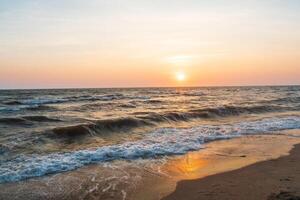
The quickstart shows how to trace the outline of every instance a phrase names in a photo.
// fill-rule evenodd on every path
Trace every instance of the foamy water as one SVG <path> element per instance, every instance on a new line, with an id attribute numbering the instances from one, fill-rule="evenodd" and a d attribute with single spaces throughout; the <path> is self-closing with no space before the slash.
<path id="1" fill-rule="evenodd" d="M 222 139 L 226 139 L 251 134 L 272 134 L 276 131 L 300 128 L 300 87 L 271 87 L 195 88 L 135 89 L 39 90 L 1 91 L 0 96 L 0 129 L 1 133 L 0 140 L 0 183 L 16 181 L 72 170 L 94 163 L 107 163 L 118 160 L 154 159 L 162 157 L 182 154 L 203 148 L 207 142 Z"/>

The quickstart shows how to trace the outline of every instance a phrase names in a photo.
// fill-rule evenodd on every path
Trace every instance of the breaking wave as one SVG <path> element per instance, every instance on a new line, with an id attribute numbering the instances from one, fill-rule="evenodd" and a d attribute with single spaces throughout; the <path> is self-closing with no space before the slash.
<path id="1" fill-rule="evenodd" d="M 144 139 L 132 142 L 127 142 L 120 144 L 100 147 L 95 149 L 90 149 L 61 153 L 56 153 L 45 155 L 36 155 L 28 156 L 22 155 L 11 160 L 4 161 L 0 163 L 0 183 L 17 181 L 39 176 L 73 170 L 86 165 L 95 163 L 111 161 L 121 159 L 129 160 L 134 159 L 141 159 L 156 158 L 162 156 L 185 154 L 189 151 L 197 150 L 203 148 L 203 144 L 210 141 L 241 136 L 247 134 L 257 134 L 289 129 L 300 129 L 300 117 L 292 116 L 279 118 L 266 118 L 261 120 L 237 123 L 233 124 L 213 125 L 204 125 L 186 129 L 169 128 L 159 129 L 154 132 L 148 134 Z"/>
<path id="2" fill-rule="evenodd" d="M 200 109 L 192 110 L 185 112 L 177 112 L 155 113 L 150 113 L 146 115 L 142 116 L 128 117 L 112 119 L 103 120 L 99 120 L 87 123 L 72 126 L 60 127 L 54 128 L 53 131 L 57 136 L 62 137 L 69 137 L 89 135 L 90 136 L 108 132 L 115 132 L 124 131 L 132 129 L 137 128 L 148 126 L 153 126 L 159 123 L 168 123 L 184 121 L 188 121 L 199 118 L 210 118 L 219 117 L 234 116 L 242 114 L 260 113 L 280 111 L 282 110 L 286 111 L 288 109 L 286 107 L 274 106 L 260 106 L 244 107 L 224 106 L 226 107 L 212 108 Z"/>
<path id="3" fill-rule="evenodd" d="M 152 125 L 144 120 L 140 120 L 136 118 L 118 118 L 116 119 L 98 120 L 93 123 L 79 124 L 80 125 L 53 128 L 53 132 L 58 136 L 61 136 L 65 137 L 66 136 L 70 137 L 86 135 L 95 135 L 99 133 L 106 132 L 110 132 L 117 131 L 126 130 L 138 127 L 146 126 L 147 125 Z"/>

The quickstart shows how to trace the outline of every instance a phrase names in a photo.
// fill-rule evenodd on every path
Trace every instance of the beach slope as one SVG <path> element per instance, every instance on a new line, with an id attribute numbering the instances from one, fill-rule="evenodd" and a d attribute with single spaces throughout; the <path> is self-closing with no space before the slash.
<path id="1" fill-rule="evenodd" d="M 280 157 L 281 158 L 256 163 L 246 167 L 228 172 L 218 174 L 195 180 L 185 180 L 178 182 L 176 189 L 174 192 L 162 199 L 164 200 L 182 200 L 186 199 L 193 200 L 199 200 L 203 199 L 208 200 L 220 200 L 218 199 L 227 200 L 261 200 L 265 199 L 270 200 L 300 200 L 300 144 L 296 144 L 289 155 Z"/>

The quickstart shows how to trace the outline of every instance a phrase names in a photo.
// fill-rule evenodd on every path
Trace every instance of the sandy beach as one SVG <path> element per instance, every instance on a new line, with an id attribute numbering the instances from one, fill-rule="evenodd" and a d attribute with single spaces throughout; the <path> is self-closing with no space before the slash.
<path id="1" fill-rule="evenodd" d="M 141 195 L 137 192 L 132 199 L 144 199 L 150 200 L 159 199 L 264 199 L 278 195 L 283 195 L 279 192 L 288 192 L 288 195 L 298 195 L 293 193 L 299 190 L 299 185 L 296 180 L 299 180 L 299 159 L 296 154 L 299 150 L 300 139 L 298 130 L 293 130 L 280 132 L 279 135 L 263 135 L 249 136 L 227 140 L 223 140 L 207 144 L 205 149 L 182 156 L 172 160 L 167 163 L 162 167 L 164 172 L 170 176 L 167 183 L 164 178 L 148 185 L 147 189 L 141 189 Z M 245 172 L 240 176 L 239 171 Z M 176 186 L 173 185 L 176 181 Z M 258 191 L 263 191 L 262 194 Z M 291 185 L 295 186 L 293 189 Z M 266 167 L 260 167 L 262 165 Z"/>
<path id="2" fill-rule="evenodd" d="M 164 200 L 179 200 L 188 199 L 192 200 L 207 199 L 220 199 L 237 200 L 241 199 L 254 200 L 262 199 L 275 200 L 296 200 L 300 199 L 300 144 L 297 144 L 291 151 L 289 155 L 274 159 L 253 164 L 249 166 L 236 170 L 206 177 L 201 179 L 181 181 L 177 184 L 176 190 L 171 194 L 162 199 Z"/>

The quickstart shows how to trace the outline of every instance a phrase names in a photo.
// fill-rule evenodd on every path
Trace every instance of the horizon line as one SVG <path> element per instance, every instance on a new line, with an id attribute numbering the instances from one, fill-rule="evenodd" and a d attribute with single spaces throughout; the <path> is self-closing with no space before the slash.
<path id="1" fill-rule="evenodd" d="M 0 91 L 7 90 L 57 90 L 76 89 L 144 89 L 149 88 L 147 89 L 156 88 L 212 88 L 231 87 L 287 87 L 296 86 L 296 87 L 300 86 L 300 84 L 272 84 L 261 85 L 259 84 L 257 85 L 217 85 L 197 86 L 143 86 L 123 87 L 60 87 L 54 88 L 56 87 L 35 88 L 0 88 Z"/>

